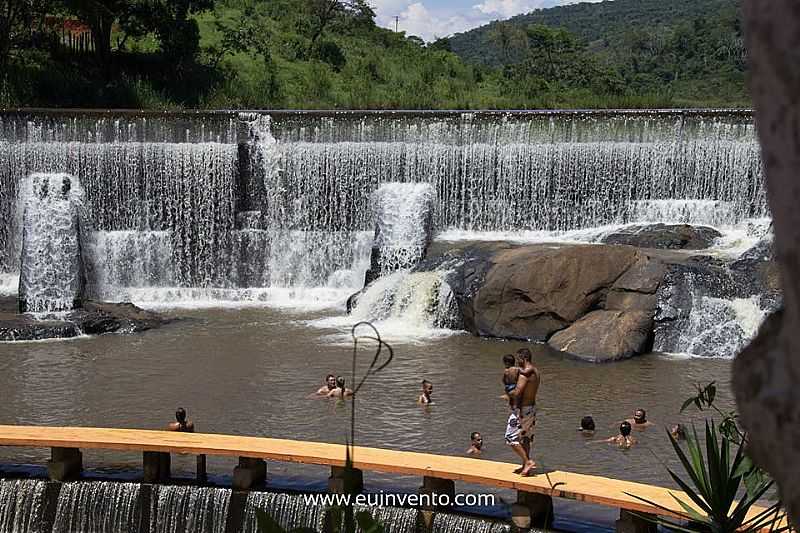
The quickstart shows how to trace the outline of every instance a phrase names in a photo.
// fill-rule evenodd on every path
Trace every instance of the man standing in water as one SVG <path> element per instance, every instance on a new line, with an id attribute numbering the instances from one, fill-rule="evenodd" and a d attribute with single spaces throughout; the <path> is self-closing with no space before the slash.
<path id="1" fill-rule="evenodd" d="M 187 432 L 194 433 L 194 425 L 192 421 L 187 421 L 187 415 L 185 409 L 180 406 L 176 411 L 175 415 L 176 421 L 169 424 L 167 428 L 170 431 L 183 432 Z"/>
<path id="2" fill-rule="evenodd" d="M 418 399 L 418 403 L 423 405 L 427 405 L 432 403 L 431 397 L 433 390 L 433 386 L 431 382 L 425 379 L 422 382 L 422 392 Z"/>
<path id="3" fill-rule="evenodd" d="M 507 442 L 523 461 L 521 468 L 516 471 L 524 476 L 529 476 L 536 465 L 530 457 L 531 446 L 535 436 L 536 412 L 536 400 L 541 379 L 539 370 L 532 363 L 532 354 L 528 348 L 521 348 L 517 353 L 520 369 L 516 388 L 508 393 L 512 404 L 512 412 L 508 420 L 505 438 Z"/>

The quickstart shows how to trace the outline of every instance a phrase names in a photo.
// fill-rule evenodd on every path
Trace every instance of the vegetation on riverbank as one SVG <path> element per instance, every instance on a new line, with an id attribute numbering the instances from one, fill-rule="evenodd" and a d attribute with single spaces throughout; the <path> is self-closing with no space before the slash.
<path id="1" fill-rule="evenodd" d="M 654 10 L 658 26 L 647 27 L 647 9 L 629 7 L 641 27 L 631 29 L 612 22 L 593 22 L 592 11 L 612 3 L 623 9 L 634 0 L 621 0 L 576 6 L 539 11 L 539 19 L 496 23 L 470 33 L 426 43 L 415 37 L 376 26 L 369 0 L 180 0 L 173 2 L 145 2 L 141 0 L 0 0 L 0 53 L 0 107 L 39 106 L 153 108 L 341 108 L 345 109 L 620 108 L 748 106 L 739 18 L 733 0 L 671 0 L 671 6 L 684 15 L 665 18 Z M 83 20 L 92 33 L 92 42 L 67 43 L 63 21 Z M 717 4 L 728 5 L 720 15 Z M 486 61 L 476 61 L 484 50 Z"/>

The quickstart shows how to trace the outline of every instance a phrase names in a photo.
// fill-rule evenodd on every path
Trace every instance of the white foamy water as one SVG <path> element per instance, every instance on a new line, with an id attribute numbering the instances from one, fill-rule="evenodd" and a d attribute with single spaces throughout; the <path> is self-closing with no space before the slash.
<path id="1" fill-rule="evenodd" d="M 733 358 L 754 337 L 767 313 L 759 307 L 758 297 L 732 299 L 732 300 L 708 297 L 695 298 L 689 318 L 679 335 L 677 346 L 680 352 L 693 355 L 706 357 Z"/>
<path id="2" fill-rule="evenodd" d="M 20 278 L 20 294 L 29 312 L 65 311 L 73 308 L 73 303 L 82 297 L 84 282 L 80 237 L 82 221 L 81 214 L 83 207 L 83 191 L 78 180 L 73 176 L 58 173 L 46 174 L 33 174 L 24 182 L 19 199 L 18 213 L 22 214 L 23 225 L 22 240 L 22 256 Z"/>
<path id="3" fill-rule="evenodd" d="M 15 295 L 18 293 L 19 275 L 17 274 L 0 273 L 0 295 L 4 296 Z"/>
<path id="4" fill-rule="evenodd" d="M 372 195 L 371 204 L 376 226 L 374 247 L 380 250 L 379 265 L 382 273 L 386 274 L 399 270 L 414 267 L 423 259 L 430 234 L 435 198 L 435 191 L 429 183 L 388 183 L 383 185 Z"/>
<path id="5" fill-rule="evenodd" d="M 445 272 L 425 272 L 411 273 L 405 269 L 382 277 L 371 284 L 359 298 L 357 304 L 350 315 L 332 317 L 311 321 L 310 324 L 317 327 L 340 329 L 349 334 L 349 328 L 354 324 L 361 321 L 371 321 L 386 339 L 422 340 L 452 335 L 460 332 L 457 328 L 457 310 L 451 289 L 444 280 Z"/>
<path id="6" fill-rule="evenodd" d="M 731 202 L 702 199 L 661 199 L 657 200 L 641 200 L 633 202 L 632 214 L 629 222 L 636 223 L 654 223 L 658 222 L 716 226 L 729 224 L 738 220 L 736 203 Z"/>

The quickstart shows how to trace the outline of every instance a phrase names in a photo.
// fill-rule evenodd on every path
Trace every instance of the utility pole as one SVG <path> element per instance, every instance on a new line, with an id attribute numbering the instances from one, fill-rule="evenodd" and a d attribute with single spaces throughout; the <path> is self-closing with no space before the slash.
<path id="1" fill-rule="evenodd" d="M 399 16 L 395 16 L 395 32 L 398 33 L 399 31 Z"/>

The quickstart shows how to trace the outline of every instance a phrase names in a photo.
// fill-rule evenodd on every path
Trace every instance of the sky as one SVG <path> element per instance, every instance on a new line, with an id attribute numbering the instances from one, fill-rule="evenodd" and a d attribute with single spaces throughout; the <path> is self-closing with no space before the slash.
<path id="1" fill-rule="evenodd" d="M 399 30 L 404 31 L 409 35 L 416 35 L 427 41 L 431 41 L 438 37 L 442 37 L 483 25 L 491 21 L 506 19 L 518 14 L 525 13 L 538 9 L 573 3 L 582 0 L 368 0 L 375 9 L 377 24 L 394 30 L 395 24 L 395 16 L 399 16 Z"/>

